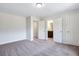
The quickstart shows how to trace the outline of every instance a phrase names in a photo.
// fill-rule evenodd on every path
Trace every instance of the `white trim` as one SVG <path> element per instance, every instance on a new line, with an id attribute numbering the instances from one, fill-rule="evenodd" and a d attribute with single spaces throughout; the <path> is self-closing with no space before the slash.
<path id="1" fill-rule="evenodd" d="M 29 40 L 27 39 L 17 39 L 19 40 L 15 40 L 4 42 L 0 43 L 0 45 L 8 44 L 20 41 L 25 40 Z"/>

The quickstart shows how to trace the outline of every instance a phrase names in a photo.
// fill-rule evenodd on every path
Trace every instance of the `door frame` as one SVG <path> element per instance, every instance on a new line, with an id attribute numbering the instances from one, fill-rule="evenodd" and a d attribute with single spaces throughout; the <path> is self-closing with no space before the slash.
<path id="1" fill-rule="evenodd" d="M 46 20 L 46 40 L 48 40 L 48 21 L 50 20 Z M 53 21 L 52 18 L 51 20 Z M 53 32 L 53 34 L 54 34 L 54 33 Z M 54 36 L 53 35 L 53 37 L 54 37 Z"/>
<path id="2" fill-rule="evenodd" d="M 62 42 L 63 44 L 63 18 L 61 17 L 55 19 L 61 19 L 62 19 Z M 53 19 L 49 19 L 53 21 L 53 22 L 53 41 L 55 36 L 54 35 L 55 30 L 54 32 L 54 22 L 55 18 L 54 21 Z M 48 40 L 48 26 L 46 25 L 46 31 L 47 29 L 46 36 L 46 40 Z M 46 19 L 46 24 L 47 24 L 48 19 L 47 21 Z"/>

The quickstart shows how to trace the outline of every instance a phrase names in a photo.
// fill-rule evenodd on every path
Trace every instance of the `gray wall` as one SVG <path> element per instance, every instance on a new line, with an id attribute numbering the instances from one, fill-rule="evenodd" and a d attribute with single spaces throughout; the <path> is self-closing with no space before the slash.
<path id="1" fill-rule="evenodd" d="M 26 36 L 26 18 L 24 17 L 13 15 L 4 13 L 0 13 L 0 44 L 2 44 L 15 41 L 27 39 Z"/>
<path id="2" fill-rule="evenodd" d="M 27 39 L 29 40 L 33 40 L 33 20 L 31 16 L 30 16 L 26 18 L 26 22 L 27 26 L 26 25 L 27 31 L 26 29 L 27 35 Z"/>
<path id="3" fill-rule="evenodd" d="M 38 22 L 37 21 L 33 21 L 33 36 L 34 38 L 38 38 Z"/>

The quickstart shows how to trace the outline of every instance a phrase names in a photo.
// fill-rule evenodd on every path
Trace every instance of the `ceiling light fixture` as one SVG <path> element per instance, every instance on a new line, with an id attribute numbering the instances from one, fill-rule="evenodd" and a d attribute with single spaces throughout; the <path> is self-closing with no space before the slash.
<path id="1" fill-rule="evenodd" d="M 44 4 L 42 3 L 36 3 L 33 5 L 39 8 L 43 7 Z"/>

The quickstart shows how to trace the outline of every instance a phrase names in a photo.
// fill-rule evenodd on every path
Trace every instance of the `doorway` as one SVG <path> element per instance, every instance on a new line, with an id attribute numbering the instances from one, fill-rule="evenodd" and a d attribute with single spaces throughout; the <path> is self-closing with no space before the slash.
<path id="1" fill-rule="evenodd" d="M 33 39 L 38 39 L 38 21 L 33 21 Z"/>
<path id="2" fill-rule="evenodd" d="M 52 40 L 56 42 L 62 42 L 63 35 L 62 37 L 63 33 L 62 35 L 63 31 L 62 29 L 63 25 L 62 26 L 63 22 L 62 24 L 62 18 L 60 18 L 62 17 L 51 20 L 46 20 L 34 21 L 33 24 L 33 37 L 37 39 L 47 40 L 51 41 Z"/>
<path id="3" fill-rule="evenodd" d="M 47 32 L 48 36 L 48 40 L 53 40 L 53 20 L 47 20 L 47 28 L 48 34 Z"/>

